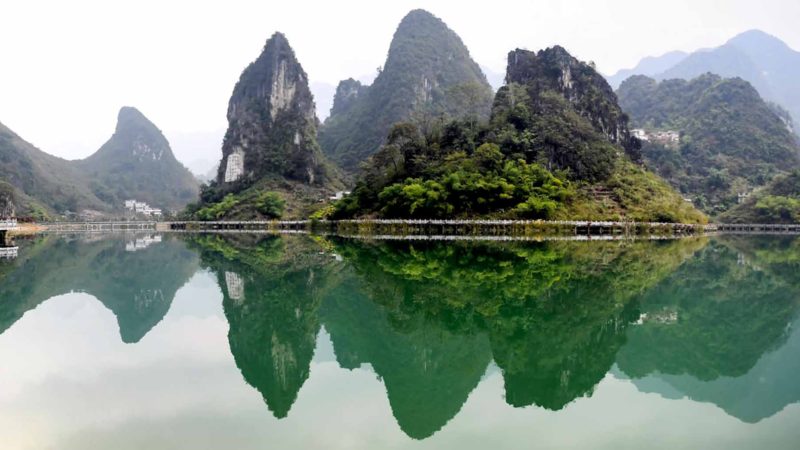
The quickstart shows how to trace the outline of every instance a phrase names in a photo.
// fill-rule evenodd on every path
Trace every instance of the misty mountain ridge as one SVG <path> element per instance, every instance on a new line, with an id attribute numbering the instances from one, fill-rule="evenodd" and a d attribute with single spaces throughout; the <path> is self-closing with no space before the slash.
<path id="1" fill-rule="evenodd" d="M 787 109 L 795 121 L 800 115 L 800 86 L 797 82 L 800 77 L 800 54 L 778 38 L 760 30 L 750 30 L 733 37 L 720 47 L 699 50 L 680 58 L 680 53 L 668 54 L 660 58 L 646 58 L 634 69 L 608 77 L 615 82 L 621 82 L 620 76 L 637 74 L 650 76 L 658 81 L 678 78 L 690 80 L 706 73 L 713 73 L 727 78 L 740 77 L 754 86 L 765 100 L 775 102 Z M 673 62 L 672 58 L 679 59 L 667 69 L 660 66 L 665 63 Z"/>
<path id="2" fill-rule="evenodd" d="M 634 67 L 630 69 L 622 69 L 618 71 L 613 75 L 606 77 L 610 85 L 616 90 L 623 81 L 633 75 L 644 75 L 652 77 L 657 75 L 669 69 L 687 57 L 689 54 L 682 51 L 673 51 L 656 57 L 645 57 Z"/>

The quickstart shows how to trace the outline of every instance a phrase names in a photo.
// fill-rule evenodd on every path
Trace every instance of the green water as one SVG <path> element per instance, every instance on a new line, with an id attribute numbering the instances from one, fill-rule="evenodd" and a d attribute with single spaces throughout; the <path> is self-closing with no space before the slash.
<path id="1" fill-rule="evenodd" d="M 797 448 L 800 436 L 800 238 L 722 236 L 663 241 L 563 242 L 379 242 L 303 236 L 207 235 L 164 235 L 159 242 L 140 235 L 73 237 L 48 236 L 20 242 L 19 258 L 0 262 L 0 445 L 4 449 L 279 449 L 756 448 Z"/>

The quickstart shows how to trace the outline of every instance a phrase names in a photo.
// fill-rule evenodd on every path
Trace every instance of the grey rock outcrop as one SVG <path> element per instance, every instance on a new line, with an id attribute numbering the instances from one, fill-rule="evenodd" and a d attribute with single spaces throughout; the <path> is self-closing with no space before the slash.
<path id="1" fill-rule="evenodd" d="M 284 35 L 276 32 L 267 42 L 260 56 L 244 70 L 230 98 L 227 116 L 229 124 L 223 144 L 223 156 L 217 176 L 217 183 L 243 189 L 266 177 L 284 178 L 316 185 L 321 182 L 325 174 L 320 150 L 316 140 L 317 124 L 314 101 L 308 83 L 308 78 Z"/>

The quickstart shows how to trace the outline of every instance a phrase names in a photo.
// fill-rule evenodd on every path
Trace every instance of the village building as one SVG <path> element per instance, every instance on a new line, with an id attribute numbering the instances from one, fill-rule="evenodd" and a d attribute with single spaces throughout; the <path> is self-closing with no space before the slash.
<path id="1" fill-rule="evenodd" d="M 126 210 L 133 212 L 133 213 L 143 215 L 149 217 L 160 217 L 162 214 L 162 210 L 158 208 L 153 208 L 148 204 L 144 202 L 139 202 L 134 199 L 129 200 L 125 200 L 124 204 Z"/>

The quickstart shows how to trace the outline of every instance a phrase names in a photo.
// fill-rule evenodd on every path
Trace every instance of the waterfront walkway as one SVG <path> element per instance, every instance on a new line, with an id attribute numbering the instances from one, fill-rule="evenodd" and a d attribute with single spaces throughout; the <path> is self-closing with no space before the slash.
<path id="1" fill-rule="evenodd" d="M 692 224 L 644 222 L 586 221 L 497 220 L 430 220 L 376 219 L 369 220 L 312 221 L 308 220 L 236 221 L 199 221 L 73 222 L 57 222 L 45 224 L 48 231 L 57 232 L 123 232 L 142 231 L 165 232 L 247 231 L 293 231 L 308 230 L 337 231 L 343 234 L 435 234 L 442 235 L 475 234 L 504 235 L 545 233 L 564 234 L 658 234 L 737 233 L 789 234 L 800 233 L 800 225 L 768 224 Z"/>
<path id="2" fill-rule="evenodd" d="M 18 224 L 16 219 L 0 219 L 0 231 L 10 231 L 15 230 L 18 228 Z"/>

